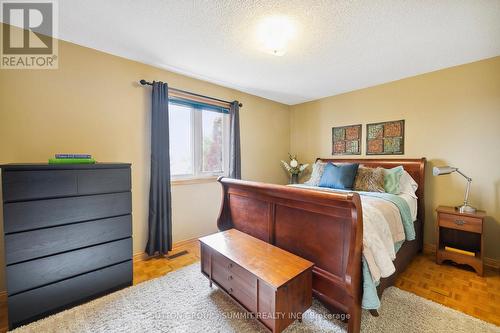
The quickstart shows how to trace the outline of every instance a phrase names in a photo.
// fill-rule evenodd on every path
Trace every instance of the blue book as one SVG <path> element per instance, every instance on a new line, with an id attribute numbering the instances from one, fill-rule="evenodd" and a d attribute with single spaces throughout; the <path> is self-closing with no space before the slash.
<path id="1" fill-rule="evenodd" d="M 55 154 L 55 158 L 60 159 L 91 159 L 91 155 L 87 154 Z"/>

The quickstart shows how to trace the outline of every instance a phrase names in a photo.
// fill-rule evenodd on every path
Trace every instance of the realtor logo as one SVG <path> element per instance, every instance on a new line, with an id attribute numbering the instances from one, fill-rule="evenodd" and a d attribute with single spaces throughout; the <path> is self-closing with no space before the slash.
<path id="1" fill-rule="evenodd" d="M 34 0 L 30 1 L 1 1 L 2 32 L 1 69 L 58 69 L 57 43 L 56 34 L 57 30 L 56 19 L 57 19 L 56 2 L 51 0 L 41 1 Z"/>

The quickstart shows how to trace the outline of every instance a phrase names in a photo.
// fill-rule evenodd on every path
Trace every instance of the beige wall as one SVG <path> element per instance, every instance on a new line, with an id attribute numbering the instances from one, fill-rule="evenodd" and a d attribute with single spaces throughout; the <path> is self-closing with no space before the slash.
<path id="1" fill-rule="evenodd" d="M 455 205 L 462 201 L 466 182 L 459 174 L 433 177 L 431 170 L 435 165 L 450 165 L 458 167 L 473 179 L 471 197 L 471 204 L 488 212 L 485 228 L 486 247 L 485 253 L 488 258 L 500 259 L 500 57 L 439 71 L 369 88 L 293 106 L 291 121 L 291 150 L 301 158 L 311 162 L 317 157 L 331 157 L 331 127 L 363 123 L 362 153 L 365 153 L 366 123 L 405 119 L 405 157 L 426 157 L 428 161 L 426 177 L 426 209 L 425 242 L 434 243 L 435 239 L 434 220 L 435 216 L 434 209 L 439 205 Z"/>
<path id="2" fill-rule="evenodd" d="M 279 160 L 286 157 L 289 150 L 289 110 L 288 106 L 219 86 L 69 43 L 59 42 L 59 70 L 0 70 L 0 163 L 43 162 L 57 152 L 79 152 L 92 154 L 99 162 L 132 162 L 133 220 L 134 252 L 142 252 L 146 242 L 149 177 L 150 133 L 150 88 L 137 85 L 138 79 L 162 80 L 174 87 L 227 100 L 238 100 L 244 105 L 240 112 L 242 159 L 242 177 L 247 179 L 278 183 L 286 182 L 286 175 L 280 167 Z M 178 185 L 172 187 L 173 205 L 173 235 L 174 241 L 192 238 L 217 231 L 216 223 L 221 197 L 219 185 L 213 182 L 208 184 Z"/>
<path id="3" fill-rule="evenodd" d="M 288 150 L 298 154 L 300 159 L 312 162 L 316 156 L 331 157 L 331 126 L 401 119 L 406 119 L 406 157 L 427 157 L 429 161 L 426 188 L 428 222 L 425 229 L 426 242 L 434 242 L 433 211 L 438 204 L 454 204 L 461 201 L 465 182 L 457 175 L 431 177 L 431 166 L 446 164 L 457 166 L 473 178 L 471 204 L 488 211 L 486 226 L 487 256 L 500 260 L 500 247 L 496 244 L 500 239 L 500 152 L 497 146 L 500 142 L 500 57 L 290 107 L 240 92 L 69 43 L 61 42 L 59 70 L 0 70 L 0 163 L 45 161 L 56 152 L 83 152 L 92 154 L 101 162 L 132 162 L 134 252 L 142 251 L 146 241 L 149 176 L 149 130 L 150 88 L 138 86 L 137 79 L 164 80 L 174 87 L 229 100 L 237 99 L 245 105 L 241 110 L 242 178 L 277 183 L 286 183 L 286 175 L 279 165 L 279 160 L 287 157 Z M 221 194 L 218 183 L 173 186 L 173 238 L 177 241 L 215 232 Z M 0 286 L 3 290 L 3 279 L 0 274 Z"/>

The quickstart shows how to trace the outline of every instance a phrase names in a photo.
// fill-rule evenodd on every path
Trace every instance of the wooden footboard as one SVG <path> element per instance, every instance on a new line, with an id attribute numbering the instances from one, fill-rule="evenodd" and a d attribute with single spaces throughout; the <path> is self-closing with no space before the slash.
<path id="1" fill-rule="evenodd" d="M 327 306 L 338 313 L 345 313 L 349 315 L 349 332 L 358 332 L 360 327 L 361 307 L 361 292 L 362 215 L 360 198 L 357 193 L 330 193 L 270 184 L 237 180 L 221 177 L 219 181 L 223 187 L 223 201 L 218 222 L 219 230 L 234 228 L 277 246 L 316 263 L 313 272 L 313 294 Z"/>
<path id="2" fill-rule="evenodd" d="M 348 332 L 358 332 L 360 328 L 362 287 L 361 264 L 363 230 L 361 201 L 358 193 L 333 193 L 262 183 L 220 178 L 223 189 L 223 201 L 218 222 L 219 229 L 224 230 L 234 228 L 289 251 L 315 263 L 313 271 L 313 294 L 335 313 L 344 313 L 349 315 Z M 391 168 L 401 165 L 419 185 L 416 194 L 418 201 L 416 240 L 404 244 L 401 251 L 413 256 L 422 248 L 425 215 L 424 194 L 426 159 L 365 159 L 361 158 L 347 159 L 329 159 L 320 160 L 335 163 L 339 162 L 358 163 L 368 167 L 378 167 Z M 399 258 L 395 263 L 397 272 L 403 270 L 412 258 Z M 381 290 L 393 284 L 395 275 L 381 281 Z"/>

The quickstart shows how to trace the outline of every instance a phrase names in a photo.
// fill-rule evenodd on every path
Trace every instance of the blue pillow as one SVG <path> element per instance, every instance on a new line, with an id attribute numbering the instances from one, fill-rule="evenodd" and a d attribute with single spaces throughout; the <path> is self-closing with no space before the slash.
<path id="1" fill-rule="evenodd" d="M 355 163 L 351 164 L 340 164 L 336 165 L 332 163 L 328 163 L 325 167 L 319 185 L 321 187 L 326 187 L 336 189 L 340 189 L 349 190 L 353 188 L 353 186 L 359 165 L 360 164 Z"/>

